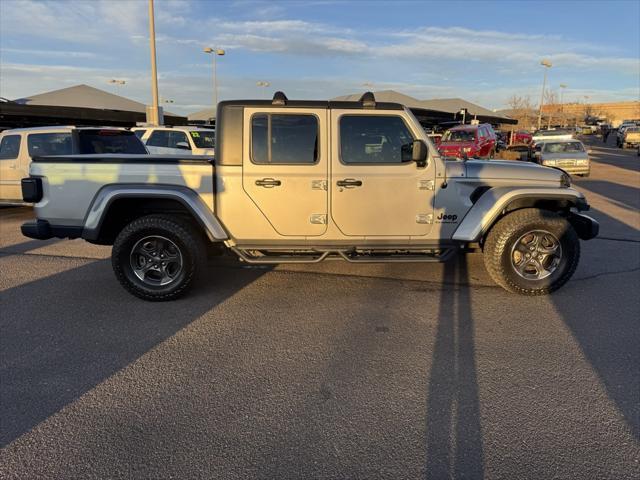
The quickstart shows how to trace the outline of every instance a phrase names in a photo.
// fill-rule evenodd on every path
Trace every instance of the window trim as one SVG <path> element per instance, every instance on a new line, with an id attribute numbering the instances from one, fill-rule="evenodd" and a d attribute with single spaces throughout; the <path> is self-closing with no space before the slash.
<path id="1" fill-rule="evenodd" d="M 22 135 L 19 133 L 13 133 L 15 134 L 4 135 L 0 141 L 1 144 L 1 141 L 11 137 L 18 137 L 18 149 L 16 154 L 15 157 L 2 157 L 0 154 L 0 160 L 17 160 L 20 158 L 20 154 L 22 149 Z"/>
<path id="2" fill-rule="evenodd" d="M 311 112 L 307 113 L 293 112 L 275 112 L 266 111 L 262 112 L 255 112 L 250 116 L 249 123 L 249 157 L 250 161 L 253 165 L 264 166 L 276 165 L 283 166 L 308 167 L 317 165 L 320 163 L 321 155 L 320 117 L 315 113 Z M 291 116 L 313 116 L 316 120 L 317 144 L 315 161 L 312 163 L 297 163 L 275 162 L 264 162 L 266 163 L 255 162 L 253 158 L 253 120 L 256 115 L 266 115 L 269 119 L 272 115 Z M 267 135 L 268 139 L 267 146 L 267 156 L 270 161 L 271 158 L 271 144 L 270 140 L 271 136 L 271 121 L 268 121 L 267 130 Z"/>
<path id="3" fill-rule="evenodd" d="M 350 113 L 346 114 L 341 114 L 338 118 L 337 132 L 338 142 L 338 159 L 341 164 L 347 166 L 405 166 L 414 162 L 411 160 L 404 162 L 382 163 L 377 162 L 349 163 L 345 163 L 342 158 L 341 129 L 341 122 L 344 117 L 395 117 L 400 118 L 411 135 L 414 141 L 421 138 L 416 137 L 415 133 L 407 123 L 402 115 L 392 114 L 373 115 L 369 114 L 355 114 Z M 428 152 L 427 155 L 426 164 L 429 164 Z"/>

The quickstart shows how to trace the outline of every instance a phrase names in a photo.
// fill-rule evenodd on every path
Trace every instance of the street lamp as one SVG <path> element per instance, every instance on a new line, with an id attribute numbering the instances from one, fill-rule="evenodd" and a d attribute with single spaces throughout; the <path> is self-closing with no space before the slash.
<path id="1" fill-rule="evenodd" d="M 214 111 L 217 109 L 218 97 L 217 74 L 216 71 L 216 57 L 225 55 L 225 50 L 221 49 L 215 49 L 211 47 L 206 47 L 203 51 L 208 54 L 213 54 L 213 67 L 214 89 L 214 106 L 213 104 Z"/>
<path id="2" fill-rule="evenodd" d="M 547 69 L 552 67 L 551 61 L 544 59 L 539 63 L 545 68 L 544 72 L 544 76 L 542 89 L 538 119 L 538 130 L 541 128 L 542 110 L 544 99 L 544 95 L 546 86 L 547 76 Z"/>
<path id="3" fill-rule="evenodd" d="M 560 101 L 561 109 L 562 121 L 562 125 L 564 128 L 566 122 L 565 121 L 563 98 L 564 89 L 565 89 L 569 86 L 565 84 L 561 84 L 559 85 L 560 89 Z"/>
<path id="4" fill-rule="evenodd" d="M 115 89 L 117 93 L 120 93 L 119 87 L 125 85 L 127 81 L 123 80 L 115 79 L 111 79 L 107 81 L 109 82 L 107 83 L 116 85 Z"/>
<path id="5" fill-rule="evenodd" d="M 261 87 L 269 87 L 270 85 L 271 84 L 267 81 L 258 81 L 257 83 L 256 81 L 256 86 Z"/>
<path id="6" fill-rule="evenodd" d="M 150 118 L 147 119 L 152 125 L 157 126 L 161 124 L 163 119 L 160 112 L 157 75 L 155 31 L 154 14 L 154 7 L 153 0 L 149 0 L 148 4 L 150 49 L 151 63 L 152 102 L 152 108 Z"/>

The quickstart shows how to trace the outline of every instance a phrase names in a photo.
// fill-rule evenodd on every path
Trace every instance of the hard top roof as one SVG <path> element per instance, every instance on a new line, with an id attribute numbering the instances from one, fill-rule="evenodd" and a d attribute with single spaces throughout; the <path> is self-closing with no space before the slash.
<path id="1" fill-rule="evenodd" d="M 222 108 L 229 106 L 260 107 L 265 107 L 270 106 L 274 107 L 297 108 L 313 108 L 336 109 L 355 109 L 394 110 L 402 110 L 406 107 L 398 103 L 386 102 L 376 102 L 374 95 L 370 92 L 364 93 L 359 101 L 309 100 L 290 100 L 281 92 L 276 92 L 272 100 L 231 100 L 220 102 L 219 105 Z"/>

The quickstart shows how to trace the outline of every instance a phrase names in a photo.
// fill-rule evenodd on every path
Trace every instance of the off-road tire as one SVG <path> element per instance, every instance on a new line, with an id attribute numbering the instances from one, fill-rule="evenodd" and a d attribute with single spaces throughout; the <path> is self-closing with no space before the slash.
<path id="1" fill-rule="evenodd" d="M 206 263 L 206 255 L 204 238 L 192 223 L 180 217 L 167 215 L 148 215 L 137 219 L 128 224 L 118 235 L 114 242 L 112 250 L 112 267 L 119 282 L 130 293 L 142 299 L 150 301 L 166 301 L 175 299 L 187 292 Z M 131 265 L 130 255 L 135 244 L 144 237 L 151 235 L 157 235 L 167 238 L 177 246 L 182 257 L 182 270 L 175 280 L 165 286 L 152 286 L 145 283 L 136 276 Z"/>
<path id="2" fill-rule="evenodd" d="M 580 254 L 580 246 L 579 239 L 574 229 L 568 221 L 554 212 L 532 208 L 526 208 L 509 213 L 499 220 L 488 233 L 485 240 L 483 250 L 485 267 L 493 280 L 507 291 L 524 295 L 532 296 L 549 294 L 564 285 L 573 275 L 578 265 Z M 556 269 L 549 277 L 538 280 L 528 280 L 517 274 L 512 264 L 512 248 L 519 238 L 529 231 L 538 229 L 550 232 L 559 240 L 562 250 L 562 258 Z"/>

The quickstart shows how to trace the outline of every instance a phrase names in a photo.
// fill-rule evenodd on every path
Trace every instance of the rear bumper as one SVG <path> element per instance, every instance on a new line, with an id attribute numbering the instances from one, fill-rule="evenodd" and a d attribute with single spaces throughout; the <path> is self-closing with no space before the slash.
<path id="1" fill-rule="evenodd" d="M 599 232 L 599 223 L 594 219 L 586 215 L 577 213 L 571 213 L 568 218 L 569 221 L 581 240 L 589 240 L 595 238 Z"/>
<path id="2" fill-rule="evenodd" d="M 21 226 L 21 231 L 24 236 L 35 239 L 44 240 L 52 238 L 77 238 L 81 237 L 83 228 L 75 226 L 67 226 L 51 225 L 45 220 L 36 219 L 25 223 Z"/>

